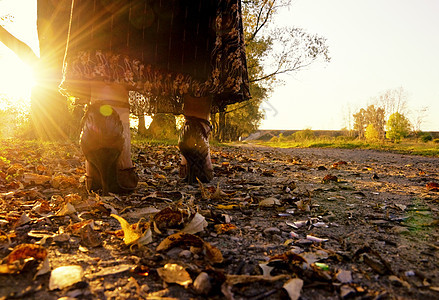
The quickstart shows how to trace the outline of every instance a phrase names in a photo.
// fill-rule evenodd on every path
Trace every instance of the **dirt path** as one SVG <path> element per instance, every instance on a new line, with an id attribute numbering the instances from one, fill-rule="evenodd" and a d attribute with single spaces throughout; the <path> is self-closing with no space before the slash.
<path id="1" fill-rule="evenodd" d="M 212 183 L 201 186 L 190 186 L 178 179 L 178 153 L 176 147 L 156 146 L 133 147 L 141 182 L 133 195 L 102 197 L 87 194 L 81 184 L 83 158 L 77 155 L 78 149 L 71 146 L 37 147 L 33 145 L 7 144 L 0 153 L 6 160 L 2 166 L 3 176 L 0 212 L 0 257 L 7 257 L 11 250 L 22 244 L 30 244 L 46 253 L 52 270 L 62 266 L 80 266 L 82 273 L 77 281 L 59 289 L 48 283 L 56 276 L 50 272 L 34 277 L 42 257 L 30 255 L 37 264 L 23 264 L 24 257 L 9 263 L 10 274 L 0 275 L 0 299 L 56 299 L 66 296 L 79 299 L 136 299 L 140 298 L 213 299 L 289 299 L 296 292 L 303 299 L 437 299 L 439 295 L 439 192 L 427 188 L 427 184 L 439 183 L 439 159 L 362 150 L 326 149 L 274 149 L 251 146 L 214 148 L 212 152 L 216 177 Z M 119 223 L 110 213 L 124 217 L 131 224 L 137 224 L 137 234 L 143 238 L 125 246 Z M 200 215 L 207 223 L 200 221 L 193 235 L 179 232 Z M 59 212 L 69 204 L 76 210 L 64 214 Z M 36 175 L 48 177 L 47 181 L 36 182 Z M 56 176 L 64 176 L 65 182 L 55 181 Z M 2 266 L 8 265 L 9 259 L 5 258 Z"/>

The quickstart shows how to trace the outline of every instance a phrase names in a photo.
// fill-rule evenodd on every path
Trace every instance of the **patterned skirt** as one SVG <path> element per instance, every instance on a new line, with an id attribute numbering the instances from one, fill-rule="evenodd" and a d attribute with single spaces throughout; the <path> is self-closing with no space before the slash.
<path id="1" fill-rule="evenodd" d="M 250 96 L 246 61 L 240 0 L 121 0 L 117 1 L 99 0 L 76 0 L 73 9 L 69 44 L 62 88 L 70 95 L 77 96 L 74 91 L 85 81 L 98 81 L 123 84 L 130 90 L 130 103 L 138 111 L 149 113 L 165 112 L 178 114 L 182 112 L 183 103 L 182 96 L 186 94 L 197 97 L 213 96 L 213 110 L 223 110 L 226 105 L 247 100 Z"/>

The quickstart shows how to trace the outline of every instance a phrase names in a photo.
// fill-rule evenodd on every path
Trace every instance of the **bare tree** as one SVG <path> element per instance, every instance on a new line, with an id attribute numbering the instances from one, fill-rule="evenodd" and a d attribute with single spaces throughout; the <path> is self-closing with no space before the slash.
<path id="1" fill-rule="evenodd" d="M 422 124 L 424 123 L 427 116 L 427 113 L 429 108 L 428 106 L 424 106 L 414 111 L 413 126 L 413 130 L 416 132 L 420 132 Z"/>
<path id="2" fill-rule="evenodd" d="M 375 99 L 375 105 L 383 108 L 385 113 L 385 119 L 389 119 L 389 116 L 397 112 L 403 115 L 408 115 L 408 106 L 407 102 L 409 98 L 409 93 L 402 87 L 397 87 L 399 88 L 391 89 L 387 90 L 380 95 Z"/>

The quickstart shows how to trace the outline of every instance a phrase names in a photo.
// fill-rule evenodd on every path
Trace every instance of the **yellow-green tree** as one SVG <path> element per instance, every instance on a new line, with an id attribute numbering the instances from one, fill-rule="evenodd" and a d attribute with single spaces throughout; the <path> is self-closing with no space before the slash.
<path id="1" fill-rule="evenodd" d="M 395 142 L 397 142 L 406 137 L 409 133 L 411 129 L 411 125 L 408 119 L 402 114 L 398 112 L 396 112 L 391 115 L 390 115 L 386 125 L 386 137 L 391 140 Z"/>
<path id="2" fill-rule="evenodd" d="M 365 109 L 361 108 L 357 113 L 353 115 L 354 121 L 354 129 L 357 133 L 358 137 L 361 138 L 366 137 L 366 129 L 372 124 L 375 132 L 376 130 L 378 133 L 379 139 L 384 139 L 385 115 L 385 110 L 381 107 L 375 107 L 374 105 L 370 105 Z"/>
<path id="3" fill-rule="evenodd" d="M 379 130 L 376 129 L 374 124 L 369 124 L 366 128 L 365 133 L 365 137 L 367 141 L 378 141 L 383 139 L 383 137 Z"/>
<path id="4" fill-rule="evenodd" d="M 243 103 L 232 105 L 212 117 L 215 138 L 222 140 L 236 139 L 243 134 L 248 134 L 257 129 L 264 115 L 264 111 L 260 108 L 262 103 L 267 100 L 274 86 L 281 83 L 278 75 L 295 73 L 319 60 L 330 62 L 329 51 L 325 38 L 315 34 L 311 34 L 300 28 L 280 27 L 275 22 L 276 14 L 282 9 L 291 6 L 291 0 L 247 0 L 242 2 L 243 20 L 248 70 L 249 74 L 250 88 L 252 99 Z"/>

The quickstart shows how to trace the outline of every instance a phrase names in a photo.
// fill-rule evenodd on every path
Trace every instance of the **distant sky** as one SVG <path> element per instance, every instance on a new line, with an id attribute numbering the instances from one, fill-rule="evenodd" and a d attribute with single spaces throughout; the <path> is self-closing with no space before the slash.
<path id="1" fill-rule="evenodd" d="M 412 111 L 428 105 L 428 116 L 421 130 L 439 130 L 439 0 L 295 0 L 291 9 L 283 11 L 276 20 L 280 24 L 301 27 L 312 33 L 317 33 L 326 37 L 332 59 L 328 64 L 319 63 L 292 76 L 284 76 L 285 85 L 277 88 L 266 104 L 267 115 L 260 129 L 339 129 L 345 126 L 343 119 L 349 107 L 354 110 L 367 106 L 371 99 L 386 90 L 402 87 L 409 93 L 408 103 Z"/>
<path id="2" fill-rule="evenodd" d="M 320 34 L 326 38 L 332 60 L 329 64 L 318 63 L 305 70 L 290 76 L 282 77 L 286 84 L 277 88 L 264 106 L 267 112 L 266 118 L 261 125 L 261 129 L 339 129 L 345 126 L 343 119 L 349 110 L 353 111 L 370 104 L 370 99 L 389 89 L 403 87 L 409 94 L 409 106 L 413 110 L 428 106 L 428 116 L 421 130 L 439 130 L 439 0 L 294 0 L 292 7 L 281 12 L 275 21 L 282 25 L 301 27 L 312 33 Z M 14 22 L 18 25 L 8 29 L 38 51 L 35 26 L 36 0 L 0 0 L 0 16 L 7 12 L 16 15 Z M 20 88 L 25 93 L 22 65 L 18 59 L 10 54 L 5 46 L 0 45 L 0 92 Z"/>

